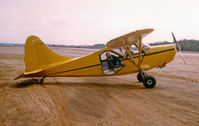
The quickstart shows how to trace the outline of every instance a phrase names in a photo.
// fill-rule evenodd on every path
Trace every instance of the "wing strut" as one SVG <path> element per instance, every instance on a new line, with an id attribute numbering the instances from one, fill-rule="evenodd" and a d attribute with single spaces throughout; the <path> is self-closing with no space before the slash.
<path id="1" fill-rule="evenodd" d="M 141 53 L 142 49 L 141 51 L 142 47 L 142 37 L 141 36 L 138 38 L 139 42 L 139 49 L 138 62 L 138 69 L 140 72 L 141 68 Z"/>
<path id="2" fill-rule="evenodd" d="M 128 57 L 133 64 L 138 68 L 138 71 L 141 71 L 142 67 L 141 69 L 142 54 L 142 37 L 141 36 L 137 38 L 138 44 L 138 52 L 139 50 L 138 58 L 138 62 L 136 63 L 130 51 L 130 48 L 126 45 L 122 47 L 126 50 L 126 52 L 128 55 Z M 122 41 L 125 43 L 125 40 Z"/>

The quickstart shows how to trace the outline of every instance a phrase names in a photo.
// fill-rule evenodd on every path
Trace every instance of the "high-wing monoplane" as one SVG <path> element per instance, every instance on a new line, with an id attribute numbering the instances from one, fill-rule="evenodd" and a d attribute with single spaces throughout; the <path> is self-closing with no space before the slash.
<path id="1" fill-rule="evenodd" d="M 138 30 L 124 35 L 111 40 L 107 43 L 106 48 L 100 50 L 91 54 L 78 58 L 74 58 L 62 56 L 56 53 L 49 48 L 39 38 L 35 36 L 31 36 L 27 38 L 25 46 L 25 55 L 24 59 L 25 63 L 25 72 L 17 77 L 16 79 L 23 78 L 41 77 L 40 82 L 42 83 L 45 77 L 71 77 L 108 76 L 113 76 L 134 73 L 138 73 L 137 78 L 139 82 L 143 82 L 143 85 L 147 88 L 152 88 L 156 85 L 156 81 L 154 77 L 147 74 L 146 71 L 156 67 L 164 67 L 165 65 L 173 60 L 176 53 L 177 47 L 177 43 L 173 44 L 164 45 L 151 47 L 142 43 L 143 36 L 144 37 L 153 31 L 153 29 L 144 29 L 142 30 Z"/>

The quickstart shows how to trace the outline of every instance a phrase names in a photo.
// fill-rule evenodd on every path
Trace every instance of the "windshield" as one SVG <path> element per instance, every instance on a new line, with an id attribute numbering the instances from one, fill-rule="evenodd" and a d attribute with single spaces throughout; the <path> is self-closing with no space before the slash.
<path id="1" fill-rule="evenodd" d="M 151 47 L 147 44 L 142 44 L 142 48 L 145 50 L 149 50 Z M 135 44 L 131 46 L 131 50 L 137 51 L 138 54 L 138 48 L 137 44 Z"/>
<path id="2" fill-rule="evenodd" d="M 142 48 L 145 50 L 149 50 L 151 47 L 147 44 L 142 44 Z"/>
<path id="3" fill-rule="evenodd" d="M 130 52 L 133 54 L 138 54 L 139 52 L 137 44 L 134 44 L 128 47 L 130 47 Z M 122 47 L 118 48 L 113 48 L 112 50 L 124 56 L 125 54 L 126 56 L 126 50 Z M 142 49 L 145 50 L 149 50 L 151 47 L 147 44 L 142 44 Z"/>

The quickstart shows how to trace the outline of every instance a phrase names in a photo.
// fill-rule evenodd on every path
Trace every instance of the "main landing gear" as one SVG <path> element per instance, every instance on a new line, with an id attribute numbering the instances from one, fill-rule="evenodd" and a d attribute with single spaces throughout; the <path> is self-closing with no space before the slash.
<path id="1" fill-rule="evenodd" d="M 140 71 L 137 75 L 137 79 L 139 82 L 143 82 L 143 85 L 147 88 L 154 88 L 156 84 L 156 81 L 154 77 L 152 76 L 147 75 L 142 69 L 141 72 Z"/>

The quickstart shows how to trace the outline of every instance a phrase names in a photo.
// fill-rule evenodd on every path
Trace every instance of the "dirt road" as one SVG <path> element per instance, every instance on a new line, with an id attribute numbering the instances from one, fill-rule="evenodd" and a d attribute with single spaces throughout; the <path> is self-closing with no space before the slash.
<path id="1" fill-rule="evenodd" d="M 24 71 L 23 52 L 23 47 L 0 47 L 0 126 L 84 126 L 199 126 L 199 54 L 189 53 L 178 53 L 174 61 L 162 69 L 154 69 L 147 72 L 157 79 L 157 86 L 153 89 L 145 89 L 143 85 L 136 80 L 136 74 L 132 74 L 114 77 L 90 77 L 73 78 L 69 77 L 63 78 L 47 78 L 43 85 L 35 84 L 28 84 L 13 80 L 19 73 Z M 81 56 L 95 51 L 96 50 L 56 48 L 55 48 L 52 49 L 63 55 L 74 57 Z M 28 82 L 27 79 L 22 81 Z"/>

